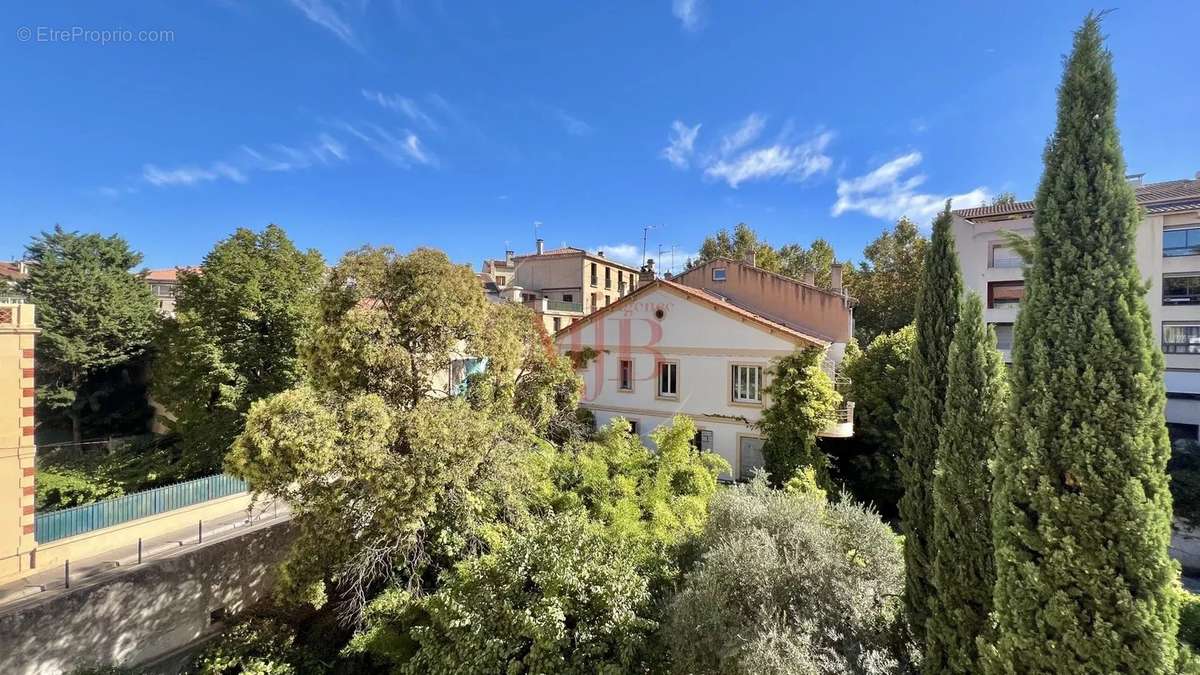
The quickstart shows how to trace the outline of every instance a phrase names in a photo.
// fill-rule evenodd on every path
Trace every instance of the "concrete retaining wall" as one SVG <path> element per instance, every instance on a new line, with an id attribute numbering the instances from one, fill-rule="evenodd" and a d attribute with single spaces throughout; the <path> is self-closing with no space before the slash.
<path id="1" fill-rule="evenodd" d="M 214 616 L 236 613 L 270 592 L 274 566 L 288 549 L 292 526 L 287 522 L 267 525 L 166 558 L 151 561 L 114 576 L 61 594 L 0 611 L 0 673 L 7 675 L 56 675 L 86 664 L 142 664 L 194 642 L 215 630 Z"/>

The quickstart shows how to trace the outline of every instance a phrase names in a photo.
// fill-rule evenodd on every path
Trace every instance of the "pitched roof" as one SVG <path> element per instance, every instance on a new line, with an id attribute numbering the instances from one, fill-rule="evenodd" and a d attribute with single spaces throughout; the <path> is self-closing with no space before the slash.
<path id="1" fill-rule="evenodd" d="M 520 261 L 526 259 L 534 259 L 552 257 L 582 256 L 586 258 L 592 259 L 625 269 L 636 273 L 638 270 L 631 266 L 601 255 L 590 253 L 584 249 L 570 246 L 553 249 L 546 249 L 540 254 L 536 253 L 531 253 L 514 256 L 514 261 Z"/>
<path id="2" fill-rule="evenodd" d="M 1138 203 L 1144 206 L 1149 213 L 1189 210 L 1200 207 L 1200 179 L 1182 179 L 1141 185 L 1134 188 Z M 1009 204 L 986 206 L 953 210 L 954 214 L 969 220 L 979 218 L 1032 213 L 1034 209 L 1034 201 L 1023 201 Z"/>
<path id="3" fill-rule="evenodd" d="M 0 278 L 8 279 L 14 281 L 21 281 L 29 275 L 22 271 L 22 263 L 18 261 L 0 261 Z"/>
<path id="4" fill-rule="evenodd" d="M 181 267 L 152 269 L 147 271 L 145 279 L 149 281 L 164 282 L 174 282 L 178 281 L 178 272 L 185 271 L 195 273 L 200 273 L 200 267 L 179 266 Z"/>
<path id="5" fill-rule="evenodd" d="M 777 331 L 791 337 L 822 346 L 829 346 L 830 340 L 807 333 L 757 313 L 746 307 L 733 303 L 729 299 L 665 279 L 659 278 L 638 288 L 612 304 L 596 310 L 573 322 L 559 331 L 555 335 L 563 335 L 619 308 L 652 288 L 663 288 L 727 314 L 752 321 L 758 327 L 772 332 Z"/>

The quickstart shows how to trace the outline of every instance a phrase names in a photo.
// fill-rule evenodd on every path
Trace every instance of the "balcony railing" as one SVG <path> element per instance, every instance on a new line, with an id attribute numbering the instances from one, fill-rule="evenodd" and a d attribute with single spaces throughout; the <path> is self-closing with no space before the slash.
<path id="1" fill-rule="evenodd" d="M 19 295 L 0 295 L 0 304 L 7 304 L 11 305 L 24 304 L 26 303 L 26 297 Z"/>
<path id="2" fill-rule="evenodd" d="M 583 303 L 551 300 L 546 300 L 545 305 L 545 309 L 552 311 L 576 312 L 583 313 Z"/>

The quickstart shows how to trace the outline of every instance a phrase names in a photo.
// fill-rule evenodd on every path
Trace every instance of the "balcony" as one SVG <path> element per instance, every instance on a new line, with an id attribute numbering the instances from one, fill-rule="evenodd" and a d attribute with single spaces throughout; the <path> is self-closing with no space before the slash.
<path id="1" fill-rule="evenodd" d="M 837 411 L 836 421 L 831 425 L 817 434 L 822 437 L 835 438 L 848 438 L 853 436 L 853 427 L 855 403 L 851 401 L 844 401 Z"/>
<path id="2" fill-rule="evenodd" d="M 543 311 L 569 312 L 578 313 L 583 313 L 583 303 L 571 302 L 543 299 Z"/>

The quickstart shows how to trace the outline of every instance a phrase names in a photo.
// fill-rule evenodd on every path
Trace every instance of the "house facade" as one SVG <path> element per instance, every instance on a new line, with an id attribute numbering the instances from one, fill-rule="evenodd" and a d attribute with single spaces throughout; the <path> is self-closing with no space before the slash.
<path id="1" fill-rule="evenodd" d="M 1154 334 L 1165 355 L 1166 417 L 1172 438 L 1200 439 L 1200 178 L 1143 184 L 1135 180 L 1135 192 L 1144 214 L 1136 234 L 1136 257 L 1139 270 L 1148 283 L 1147 297 Z M 985 307 L 985 320 L 996 329 L 998 347 L 1007 361 L 1011 359 L 1013 328 L 1024 293 L 1023 262 L 1018 254 L 1006 245 L 1001 231 L 1010 231 L 1025 237 L 1033 235 L 1034 202 L 1029 201 L 954 211 L 954 232 L 965 286 L 980 295 Z"/>
<path id="2" fill-rule="evenodd" d="M 723 259 L 708 263 L 674 279 L 650 279 L 633 292 L 560 331 L 555 338 L 559 350 L 575 359 L 584 383 L 583 405 L 595 415 L 598 426 L 606 424 L 614 417 L 625 417 L 651 448 L 650 432 L 679 414 L 690 416 L 697 426 L 696 446 L 723 456 L 733 468 L 724 480 L 748 479 L 762 464 L 762 437 L 756 426 L 771 398 L 765 393 L 773 360 L 805 347 L 816 346 L 827 350 L 826 370 L 832 375 L 852 331 L 852 300 L 843 293 L 826 291 L 737 262 Z M 728 280 L 741 277 L 737 300 L 705 288 L 700 279 L 714 276 Z M 823 435 L 845 437 L 853 433 L 853 403 L 846 403 L 838 419 Z M 808 315 L 800 311 L 800 299 L 815 292 L 809 299 L 814 310 Z M 833 330 L 833 315 L 841 313 L 841 330 Z M 819 307 L 827 307 L 831 316 L 820 316 Z M 753 291 L 759 293 L 759 305 L 752 304 Z M 800 317 L 824 330 L 811 329 Z M 795 286 L 790 293 L 776 284 Z M 754 291 L 756 277 L 761 287 Z"/>
<path id="3" fill-rule="evenodd" d="M 638 286 L 639 270 L 576 247 L 545 249 L 543 240 L 537 239 L 535 253 L 519 256 L 508 250 L 504 260 L 485 260 L 480 277 L 486 292 L 492 300 L 524 303 L 538 314 L 549 333 L 553 334 L 592 312 L 609 305 L 632 292 Z"/>
<path id="4" fill-rule="evenodd" d="M 157 304 L 160 314 L 170 317 L 175 315 L 176 298 L 179 287 L 178 268 L 149 269 L 143 278 L 150 288 Z"/>

